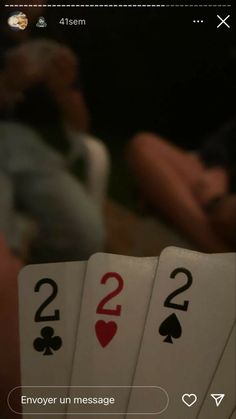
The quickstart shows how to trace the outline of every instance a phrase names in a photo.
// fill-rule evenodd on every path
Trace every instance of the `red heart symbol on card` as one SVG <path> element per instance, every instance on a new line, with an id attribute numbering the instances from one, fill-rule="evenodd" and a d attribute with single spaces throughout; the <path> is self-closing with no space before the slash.
<path id="1" fill-rule="evenodd" d="M 96 334 L 96 335 L 102 347 L 106 347 L 111 341 L 115 335 L 117 331 L 117 325 L 116 323 L 112 321 L 108 322 L 102 321 L 104 320 L 98 320 L 95 326 Z"/>

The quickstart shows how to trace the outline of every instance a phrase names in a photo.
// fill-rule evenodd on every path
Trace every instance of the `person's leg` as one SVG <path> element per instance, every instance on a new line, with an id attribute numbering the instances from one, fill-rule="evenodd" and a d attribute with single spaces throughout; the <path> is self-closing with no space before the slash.
<path id="1" fill-rule="evenodd" d="M 40 173 L 33 173 L 19 176 L 17 180 L 18 202 L 20 202 L 25 211 L 29 214 L 37 221 L 39 229 L 39 236 L 35 244 L 35 250 L 39 255 L 40 261 L 56 261 L 86 259 L 95 252 L 103 250 L 104 240 L 104 228 L 101 214 L 80 183 L 71 175 L 65 171 L 61 170 L 51 170 Z"/>
<path id="2" fill-rule="evenodd" d="M 175 170 L 181 178 L 191 186 L 189 187 L 193 187 L 198 180 L 200 175 L 204 174 L 205 168 L 203 164 L 197 154 L 193 152 L 191 153 L 184 150 L 171 143 L 159 136 L 151 133 L 147 133 L 143 132 L 136 135 L 130 142 L 128 147 L 130 158 L 132 160 L 132 155 L 137 152 L 142 151 L 144 147 L 148 150 L 154 155 L 157 160 L 163 160 Z"/>
<path id="3" fill-rule="evenodd" d="M 209 205 L 216 200 L 220 200 L 218 199 L 230 193 L 230 179 L 229 174 L 226 168 L 218 166 L 206 168 L 198 183 L 194 188 L 194 195 L 199 203 L 204 209 L 209 208 Z"/>
<path id="4" fill-rule="evenodd" d="M 133 140 L 128 149 L 128 158 L 130 166 L 139 182 L 144 193 L 151 203 L 159 209 L 166 215 L 168 219 L 203 250 L 218 252 L 228 250 L 228 244 L 221 240 L 213 229 L 206 215 L 193 195 L 191 188 L 193 183 L 197 177 L 197 165 L 192 175 L 191 166 L 189 163 L 188 156 L 182 155 L 175 150 L 172 155 L 168 145 L 166 148 L 163 144 L 162 151 L 158 152 L 158 148 L 153 140 L 149 141 L 144 138 L 137 141 Z"/>

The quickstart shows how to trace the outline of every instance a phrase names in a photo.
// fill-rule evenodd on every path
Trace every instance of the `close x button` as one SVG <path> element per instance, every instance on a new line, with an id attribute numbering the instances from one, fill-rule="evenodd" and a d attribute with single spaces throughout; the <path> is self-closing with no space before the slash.
<path id="1" fill-rule="evenodd" d="M 218 29 L 225 26 L 229 29 L 230 29 L 230 25 L 228 21 L 228 20 L 230 17 L 230 15 L 225 16 L 227 17 L 222 17 L 219 15 L 217 15 L 217 17 L 220 21 L 219 23 L 218 21 L 217 29 Z"/>

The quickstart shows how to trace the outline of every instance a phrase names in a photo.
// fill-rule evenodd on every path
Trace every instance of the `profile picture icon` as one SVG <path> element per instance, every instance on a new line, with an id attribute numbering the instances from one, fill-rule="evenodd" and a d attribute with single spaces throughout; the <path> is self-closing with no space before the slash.
<path id="1" fill-rule="evenodd" d="M 26 29 L 28 25 L 28 19 L 26 14 L 22 12 L 14 12 L 9 16 L 8 20 L 8 24 L 11 29 L 15 31 L 22 31 Z"/>
<path id="2" fill-rule="evenodd" d="M 44 17 L 42 16 L 41 15 L 38 19 L 37 24 L 36 22 L 36 27 L 41 28 L 43 28 L 47 27 L 47 23 Z"/>

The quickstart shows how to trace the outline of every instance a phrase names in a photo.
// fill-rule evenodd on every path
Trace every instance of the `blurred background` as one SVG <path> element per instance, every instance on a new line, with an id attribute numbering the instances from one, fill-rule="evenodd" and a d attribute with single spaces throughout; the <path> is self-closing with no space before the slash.
<path id="1" fill-rule="evenodd" d="M 235 32 L 233 26 L 233 10 L 184 8 L 139 9 L 135 8 L 1 8 L 1 68 L 3 93 L 1 107 L 1 153 L 2 188 L 7 196 L 2 218 L 2 232 L 13 251 L 28 261 L 48 261 L 86 258 L 96 250 L 141 256 L 157 255 L 167 245 L 178 245 L 206 251 L 227 251 L 235 248 L 235 240 L 222 237 L 220 229 L 216 229 L 210 240 L 199 238 L 174 215 L 175 197 L 170 203 L 160 191 L 165 188 L 166 179 L 160 184 L 142 166 L 142 148 L 137 151 L 133 139 L 140 133 L 152 133 L 180 150 L 183 155 L 198 152 L 213 133 L 217 145 L 222 126 L 230 121 L 231 125 L 226 136 L 234 137 L 235 100 L 236 86 L 235 77 L 236 63 Z M 208 212 L 222 196 L 229 195 L 232 202 L 226 212 L 232 219 L 229 230 L 235 228 L 236 209 L 234 191 L 227 187 L 213 193 L 200 209 Z M 8 18 L 21 12 L 28 20 L 25 29 L 12 28 Z M 230 14 L 230 29 L 225 25 L 217 26 L 220 22 L 217 13 L 224 17 Z M 225 159 L 215 162 L 215 167 L 227 167 Z M 157 162 L 164 157 L 154 148 Z M 193 19 L 204 19 L 204 24 L 194 24 Z M 145 191 L 145 184 L 152 185 L 152 192 Z M 147 141 L 146 145 L 152 155 L 152 144 Z M 17 213 L 17 228 L 12 231 Z M 232 147 L 226 151 L 231 154 L 236 151 Z M 180 155 L 180 166 L 185 164 Z M 159 204 L 161 200 L 166 200 L 166 205 Z M 221 147 L 219 153 L 224 154 L 225 150 Z M 154 189 L 157 199 L 151 196 Z M 178 211 L 185 213 L 185 206 Z M 153 164 L 147 160 L 147 168 Z M 174 193 L 179 188 L 173 185 Z M 191 171 L 188 160 L 186 167 Z M 235 161 L 230 166 L 231 172 Z"/>

